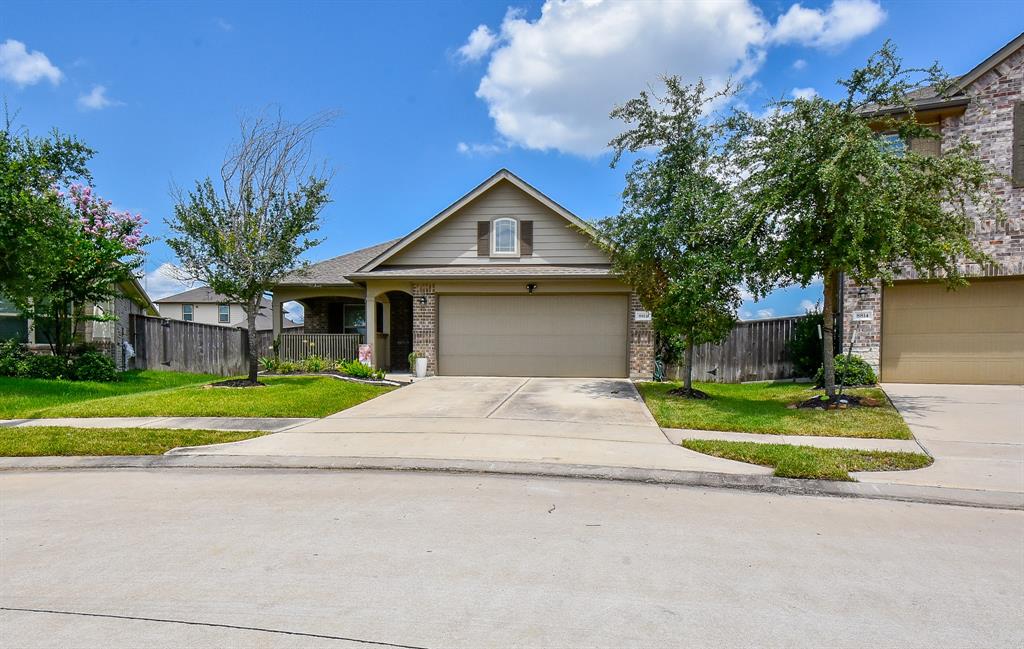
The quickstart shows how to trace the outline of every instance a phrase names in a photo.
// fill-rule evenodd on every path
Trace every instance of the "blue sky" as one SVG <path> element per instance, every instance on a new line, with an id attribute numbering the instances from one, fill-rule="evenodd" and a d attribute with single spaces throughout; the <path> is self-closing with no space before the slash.
<path id="1" fill-rule="evenodd" d="M 610 168 L 602 147 L 616 127 L 605 118 L 609 109 L 666 73 L 720 80 L 730 76 L 746 84 L 740 101 L 758 111 L 770 99 L 799 92 L 836 93 L 835 81 L 859 64 L 887 38 L 892 38 L 908 63 L 926 65 L 937 59 L 953 74 L 967 71 L 1024 29 L 1017 2 L 877 3 L 871 0 L 736 2 L 562 4 L 534 2 L 358 3 L 5 3 L 0 10 L 0 94 L 18 114 L 17 123 L 40 135 L 54 127 L 78 136 L 98 151 L 92 165 L 98 190 L 121 208 L 141 212 L 150 222 L 149 233 L 160 237 L 173 204 L 168 188 L 216 173 L 240 116 L 276 104 L 293 120 L 328 108 L 341 110 L 339 122 L 317 140 L 317 151 L 336 171 L 331 203 L 323 214 L 323 243 L 307 256 L 316 261 L 405 234 L 501 167 L 506 166 L 579 215 L 590 220 L 618 212 L 623 170 Z M 749 318 L 802 312 L 802 303 L 820 300 L 820 287 L 780 290 L 759 304 L 745 303 L 741 315 Z M 155 297 L 177 289 L 159 268 L 176 260 L 159 241 L 150 247 L 147 283 Z"/>

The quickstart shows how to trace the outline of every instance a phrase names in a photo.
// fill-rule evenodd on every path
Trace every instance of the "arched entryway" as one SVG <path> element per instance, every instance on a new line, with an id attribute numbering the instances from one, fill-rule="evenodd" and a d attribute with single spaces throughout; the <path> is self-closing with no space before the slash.
<path id="1" fill-rule="evenodd" d="M 412 351 L 413 333 L 413 318 L 412 295 L 403 291 L 395 290 L 384 294 L 390 306 L 388 339 L 389 361 L 389 370 L 395 372 L 404 372 L 409 371 L 408 356 Z"/>

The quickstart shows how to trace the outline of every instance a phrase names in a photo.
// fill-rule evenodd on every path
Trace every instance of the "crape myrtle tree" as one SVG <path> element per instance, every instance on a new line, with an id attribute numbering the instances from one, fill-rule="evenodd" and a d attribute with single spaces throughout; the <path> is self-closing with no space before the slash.
<path id="1" fill-rule="evenodd" d="M 600 222 L 599 230 L 616 272 L 635 289 L 642 304 L 651 311 L 654 327 L 662 336 L 681 337 L 684 343 L 684 386 L 676 392 L 682 396 L 705 397 L 692 387 L 693 346 L 723 340 L 731 330 L 741 298 L 738 286 L 743 271 L 735 245 L 738 239 L 735 203 L 729 188 L 722 179 L 716 145 L 720 140 L 719 126 L 706 115 L 714 103 L 731 95 L 731 88 L 710 93 L 702 81 L 694 85 L 683 84 L 677 76 L 663 78 L 665 93 L 644 92 L 612 111 L 611 116 L 626 123 L 628 128 L 609 143 L 615 153 L 611 163 L 614 168 L 626 153 L 640 154 L 627 173 L 621 213 Z"/>
<path id="2" fill-rule="evenodd" d="M 965 141 L 944 148 L 941 157 L 928 157 L 898 143 L 939 136 L 917 120 L 908 95 L 918 88 L 934 86 L 940 94 L 948 92 L 952 85 L 937 64 L 927 69 L 905 67 L 889 41 L 840 84 L 844 91 L 837 101 L 818 96 L 777 102 L 772 112 L 762 118 L 738 113 L 731 125 L 735 130 L 730 142 L 731 163 L 742 172 L 739 186 L 745 244 L 752 267 L 746 282 L 755 294 L 763 295 L 775 287 L 794 284 L 805 286 L 820 277 L 823 281 L 823 371 L 827 397 L 836 398 L 833 350 L 839 279 L 842 274 L 861 284 L 877 279 L 889 284 L 907 264 L 920 274 L 941 276 L 951 288 L 964 283 L 962 262 L 984 263 L 987 259 L 969 239 L 974 226 L 967 207 L 974 204 L 994 215 L 1002 215 L 998 202 L 986 188 L 995 175 L 975 154 L 975 148 Z M 881 114 L 871 112 L 882 106 L 898 111 Z"/>
<path id="3" fill-rule="evenodd" d="M 319 213 L 329 201 L 328 190 L 329 174 L 325 167 L 313 162 L 311 152 L 312 137 L 335 120 L 334 112 L 320 113 L 300 122 L 287 122 L 278 112 L 241 120 L 239 140 L 229 151 L 222 166 L 218 185 L 209 178 L 197 182 L 191 191 L 173 190 L 176 201 L 173 217 L 166 222 L 173 234 L 166 241 L 179 258 L 183 276 L 205 283 L 214 291 L 242 304 L 247 317 L 248 343 L 248 384 L 257 385 L 258 366 L 255 322 L 264 296 L 285 274 L 304 267 L 298 256 L 321 241 L 310 237 L 319 227 Z"/>
<path id="4" fill-rule="evenodd" d="M 0 262 L 0 290 L 15 306 L 22 316 L 33 320 L 47 338 L 53 354 L 67 359 L 73 351 L 75 339 L 83 322 L 109 319 L 114 316 L 93 312 L 89 305 L 105 303 L 116 296 L 118 283 L 130 279 L 143 262 L 143 246 L 150 241 L 142 232 L 144 222 L 141 215 L 113 209 L 111 202 L 96 195 L 91 186 L 70 181 L 91 178 L 85 165 L 93 152 L 76 140 L 55 133 L 49 138 L 39 139 L 12 133 L 8 125 L 0 136 L 0 240 L 4 253 Z"/>

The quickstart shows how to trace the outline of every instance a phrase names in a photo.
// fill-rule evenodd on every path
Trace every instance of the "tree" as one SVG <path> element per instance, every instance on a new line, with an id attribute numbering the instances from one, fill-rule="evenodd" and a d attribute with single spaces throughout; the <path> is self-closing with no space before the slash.
<path id="1" fill-rule="evenodd" d="M 142 248 L 149 240 L 142 234 L 142 216 L 112 209 L 111 202 L 96 196 L 91 187 L 74 181 L 92 181 L 87 165 L 94 152 L 76 139 L 54 131 L 49 138 L 35 138 L 14 132 L 9 114 L 0 135 L 0 249 L 0 290 L 26 318 L 32 319 L 49 340 L 53 354 L 66 358 L 72 352 L 74 339 L 84 321 L 109 319 L 89 311 L 87 305 L 109 301 L 116 293 L 118 283 L 129 278 L 142 262 Z"/>
<path id="2" fill-rule="evenodd" d="M 0 292 L 10 294 L 13 284 L 25 275 L 23 261 L 35 255 L 36 243 L 30 240 L 39 233 L 32 225 L 47 219 L 54 210 L 60 209 L 58 195 L 50 190 L 55 186 L 65 186 L 76 181 L 92 182 L 86 163 L 95 153 L 78 140 L 55 131 L 47 138 L 35 138 L 16 131 L 12 124 L 13 116 L 5 111 L 4 127 L 0 132 L 0 251 Z"/>
<path id="3" fill-rule="evenodd" d="M 615 167 L 625 153 L 653 152 L 650 157 L 639 157 L 627 172 L 621 213 L 601 222 L 599 227 L 615 271 L 635 289 L 642 304 L 651 311 L 653 324 L 661 336 L 682 337 L 685 344 L 685 378 L 681 396 L 706 396 L 692 388 L 693 346 L 708 342 L 721 342 L 731 331 L 741 299 L 738 285 L 742 276 L 734 244 L 737 239 L 735 204 L 729 188 L 718 173 L 716 149 L 720 127 L 704 116 L 714 102 L 730 95 L 731 89 L 709 94 L 703 82 L 686 86 L 675 76 L 663 79 L 666 91 L 663 97 L 646 92 L 614 109 L 610 115 L 631 126 L 609 143 L 615 152 L 611 165 Z"/>
<path id="4" fill-rule="evenodd" d="M 18 272 L 4 284 L 4 292 L 24 317 L 33 319 L 48 338 L 53 355 L 67 358 L 72 353 L 74 341 L 83 322 L 107 320 L 113 316 L 93 313 L 88 305 L 105 303 L 117 295 L 117 284 L 131 278 L 143 261 L 143 247 L 151 240 L 141 232 L 145 222 L 140 215 L 113 209 L 111 201 L 100 198 L 88 185 L 73 184 L 65 191 L 55 186 L 45 190 L 50 197 L 46 210 L 36 210 L 36 220 L 26 225 L 20 243 L 28 247 L 19 262 Z"/>
<path id="5" fill-rule="evenodd" d="M 959 264 L 966 260 L 982 263 L 987 260 L 968 237 L 974 226 L 966 207 L 972 203 L 1002 214 L 995 198 L 986 189 L 995 173 L 974 156 L 974 147 L 964 141 L 943 151 L 942 157 L 930 157 L 896 145 L 878 133 L 892 133 L 902 142 L 939 136 L 917 120 L 908 93 L 931 85 L 944 94 L 951 85 L 937 64 L 927 69 L 905 68 L 889 42 L 847 79 L 839 81 L 846 95 L 836 101 L 818 97 L 776 102 L 774 111 L 761 119 L 739 113 L 731 125 L 736 129 L 730 144 L 732 163 L 745 174 L 739 188 L 744 211 L 744 234 L 752 265 L 747 284 L 759 296 L 780 285 L 799 284 L 805 286 L 820 277 L 823 281 L 823 360 L 825 393 L 836 398 L 833 337 L 840 274 L 862 284 L 878 279 L 890 283 L 906 263 L 922 274 L 941 275 L 951 287 L 964 283 Z M 867 117 L 872 109 L 894 107 L 902 113 Z"/>
<path id="6" fill-rule="evenodd" d="M 241 121 L 240 140 L 229 150 L 221 169 L 219 191 L 210 178 L 197 182 L 191 191 L 175 190 L 174 216 L 166 222 L 173 234 L 166 242 L 180 259 L 182 270 L 188 278 L 205 283 L 214 291 L 242 304 L 247 317 L 248 341 L 248 384 L 257 385 L 257 354 L 255 322 L 264 296 L 282 276 L 301 267 L 299 255 L 321 242 L 308 236 L 319 228 L 319 213 L 329 201 L 327 190 L 329 176 L 325 169 L 312 163 L 311 146 L 313 136 L 334 121 L 335 113 L 321 113 L 301 122 L 289 123 L 278 113 Z"/>

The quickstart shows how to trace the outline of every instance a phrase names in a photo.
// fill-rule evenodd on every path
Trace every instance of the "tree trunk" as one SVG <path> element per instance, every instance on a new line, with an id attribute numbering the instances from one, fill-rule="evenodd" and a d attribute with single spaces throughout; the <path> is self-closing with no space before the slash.
<path id="1" fill-rule="evenodd" d="M 248 305 L 247 314 L 248 361 L 248 381 L 255 384 L 258 380 L 257 338 L 256 337 L 256 318 L 260 305 L 261 296 L 259 295 Z"/>
<path id="2" fill-rule="evenodd" d="M 692 388 L 693 351 L 693 337 L 691 332 L 686 335 L 685 340 L 684 363 L 684 388 L 688 393 Z"/>
<path id="3" fill-rule="evenodd" d="M 822 338 L 823 352 L 823 386 L 827 396 L 831 398 L 836 396 L 836 387 L 834 357 L 834 331 L 838 278 L 838 271 L 831 270 L 826 272 L 823 278 L 823 289 L 824 293 L 823 308 Z"/>

